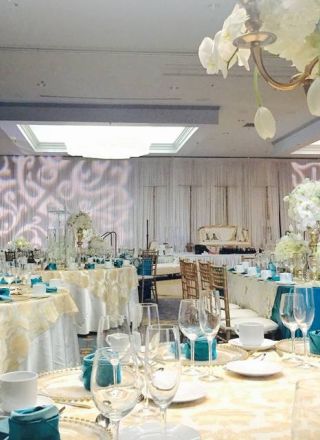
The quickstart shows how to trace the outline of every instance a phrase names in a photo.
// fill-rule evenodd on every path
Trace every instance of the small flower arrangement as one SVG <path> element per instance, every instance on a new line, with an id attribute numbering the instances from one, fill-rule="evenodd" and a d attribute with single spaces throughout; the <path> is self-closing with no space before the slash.
<path id="1" fill-rule="evenodd" d="M 288 232 L 285 236 L 281 237 L 281 238 L 276 245 L 275 250 L 275 256 L 277 261 L 281 261 L 286 260 L 293 257 L 297 254 L 306 254 L 308 251 L 308 242 L 304 241 L 302 236 L 300 233 Z"/>
<path id="2" fill-rule="evenodd" d="M 76 231 L 80 229 L 84 230 L 88 230 L 92 228 L 92 221 L 90 217 L 87 213 L 81 211 L 79 212 L 71 215 L 67 221 L 67 225 L 71 227 Z"/>
<path id="3" fill-rule="evenodd" d="M 93 235 L 91 239 L 89 240 L 88 245 L 88 254 L 92 256 L 95 255 L 100 257 L 105 255 L 106 251 L 106 243 L 103 238 L 97 235 Z"/>
<path id="4" fill-rule="evenodd" d="M 290 218 L 294 220 L 298 229 L 305 232 L 309 228 L 315 228 L 320 220 L 320 181 L 313 181 L 309 179 L 305 179 L 302 183 L 296 186 L 290 194 L 284 198 L 284 201 L 288 203 L 288 214 Z"/>
<path id="5" fill-rule="evenodd" d="M 8 243 L 8 248 L 11 250 L 27 250 L 32 248 L 32 244 L 26 239 L 22 236 L 18 237 Z"/>

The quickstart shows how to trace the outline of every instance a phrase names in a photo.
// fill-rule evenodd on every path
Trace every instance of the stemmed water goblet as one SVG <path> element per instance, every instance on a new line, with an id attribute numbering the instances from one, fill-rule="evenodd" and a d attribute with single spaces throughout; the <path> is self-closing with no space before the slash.
<path id="1" fill-rule="evenodd" d="M 302 331 L 304 344 L 304 357 L 302 367 L 305 368 L 309 368 L 315 366 L 307 362 L 307 356 L 308 352 L 307 347 L 307 333 L 313 322 L 315 314 L 314 296 L 312 287 L 296 287 L 295 289 L 293 301 L 293 310 L 295 319 L 300 330 Z"/>
<path id="2" fill-rule="evenodd" d="M 103 347 L 96 351 L 93 364 L 91 379 L 91 391 L 95 405 L 104 417 L 110 419 L 109 429 L 111 432 L 113 440 L 119 440 L 119 428 L 120 420 L 132 411 L 136 405 L 141 392 L 141 383 L 139 375 L 138 366 L 134 358 L 130 358 L 124 357 L 116 351 L 109 347 Z"/>
<path id="3" fill-rule="evenodd" d="M 207 338 L 208 346 L 209 370 L 207 374 L 201 377 L 201 379 L 208 382 L 213 382 L 222 378 L 214 375 L 212 361 L 212 352 L 213 340 L 217 334 L 220 326 L 221 313 L 220 302 L 220 296 L 218 291 L 204 291 L 201 295 L 199 303 L 199 314 L 201 330 L 206 337 Z"/>
<path id="4" fill-rule="evenodd" d="M 162 424 L 162 439 L 176 439 L 176 437 L 171 435 L 167 430 L 166 413 L 168 407 L 172 401 L 177 391 L 179 386 L 182 368 L 180 358 L 180 350 L 179 331 L 177 326 L 163 325 L 152 325 L 147 328 L 146 345 L 146 373 L 148 384 L 150 394 L 154 402 L 160 409 Z"/>
<path id="5" fill-rule="evenodd" d="M 145 396 L 143 409 L 139 411 L 139 416 L 145 417 L 154 416 L 155 412 L 155 409 L 149 405 L 148 381 L 146 379 L 146 359 L 145 354 L 146 342 L 147 328 L 151 325 L 159 325 L 159 318 L 158 305 L 151 303 L 141 303 L 137 304 L 133 312 L 132 331 L 134 348 L 137 356 L 144 370 L 144 377 L 145 385 L 144 396 Z"/>
<path id="6" fill-rule="evenodd" d="M 291 336 L 291 356 L 286 359 L 292 361 L 297 361 L 297 357 L 295 355 L 295 333 L 298 328 L 298 325 L 295 318 L 294 313 L 294 296 L 293 292 L 289 293 L 281 295 L 280 308 L 279 312 L 281 320 L 284 326 L 290 330 Z"/>
<path id="7" fill-rule="evenodd" d="M 199 299 L 183 299 L 180 303 L 178 321 L 179 327 L 184 336 L 190 340 L 191 356 L 191 367 L 185 370 L 184 373 L 188 375 L 200 375 L 201 371 L 195 367 L 195 342 L 197 338 L 203 335 L 203 333 L 200 325 L 199 312 Z"/>

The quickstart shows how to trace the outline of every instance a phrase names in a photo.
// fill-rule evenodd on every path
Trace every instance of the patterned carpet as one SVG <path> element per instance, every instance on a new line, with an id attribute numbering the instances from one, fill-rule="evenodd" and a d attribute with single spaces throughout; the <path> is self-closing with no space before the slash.
<path id="1" fill-rule="evenodd" d="M 159 298 L 159 304 L 158 302 L 159 311 L 159 315 L 161 323 L 176 323 L 178 318 L 178 314 L 180 301 L 180 298 Z M 95 351 L 96 339 L 96 333 L 90 333 L 89 335 L 83 336 L 78 336 L 79 345 L 81 358 Z"/>

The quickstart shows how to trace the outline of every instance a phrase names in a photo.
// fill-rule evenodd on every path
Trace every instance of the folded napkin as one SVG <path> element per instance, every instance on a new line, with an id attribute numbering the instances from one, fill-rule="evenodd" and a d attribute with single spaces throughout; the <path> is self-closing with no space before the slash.
<path id="1" fill-rule="evenodd" d="M 42 282 L 42 277 L 40 276 L 38 277 L 31 278 L 31 286 L 35 285 L 36 284 L 42 283 L 43 281 Z"/>
<path id="2" fill-rule="evenodd" d="M 12 299 L 10 293 L 10 289 L 8 288 L 0 288 L 0 301 L 4 301 L 8 302 L 13 300 Z"/>
<path id="3" fill-rule="evenodd" d="M 9 283 L 2 277 L 0 280 L 0 284 L 2 285 L 6 285 Z"/>
<path id="4" fill-rule="evenodd" d="M 55 263 L 48 263 L 48 264 L 45 268 L 45 270 L 57 270 L 57 264 Z"/>
<path id="5" fill-rule="evenodd" d="M 118 259 L 114 261 L 114 267 L 121 268 L 123 264 L 123 260 L 119 259 Z"/>
<path id="6" fill-rule="evenodd" d="M 46 289 L 46 293 L 56 293 L 57 291 L 57 287 L 53 287 L 47 286 Z"/>
<path id="7" fill-rule="evenodd" d="M 271 279 L 273 281 L 280 281 L 280 276 L 278 275 L 273 275 Z"/>
<path id="8" fill-rule="evenodd" d="M 198 361 L 208 361 L 209 357 L 208 349 L 208 345 L 207 338 L 203 337 L 199 338 L 195 341 L 195 360 Z M 184 346 L 184 352 L 186 356 L 187 359 L 191 359 L 191 351 L 190 342 L 188 339 L 188 341 Z M 217 357 L 216 346 L 216 339 L 213 340 L 212 349 L 212 359 L 216 359 Z"/>
<path id="9" fill-rule="evenodd" d="M 0 423 L 0 439 L 17 440 L 60 440 L 59 429 L 59 415 L 58 408 L 53 405 L 48 405 L 46 406 L 39 406 L 31 408 L 13 411 L 11 413 L 10 417 L 2 419 Z"/>
<path id="10" fill-rule="evenodd" d="M 98 369 L 98 373 L 97 384 L 101 386 L 106 386 L 113 383 L 113 368 L 111 364 L 106 360 L 102 360 L 100 365 Z M 84 357 L 83 361 L 82 370 L 82 377 L 85 388 L 90 391 L 91 387 L 91 377 L 92 369 L 95 353 L 93 353 Z M 121 373 L 120 366 L 118 366 L 117 371 L 117 383 L 120 383 L 121 379 Z"/>
<path id="11" fill-rule="evenodd" d="M 94 269 L 95 269 L 95 263 L 86 263 L 84 267 L 84 269 L 89 269 L 87 270 Z"/>
<path id="12" fill-rule="evenodd" d="M 309 340 L 310 352 L 314 354 L 320 354 L 320 330 L 316 330 L 314 331 L 310 331 L 309 334 Z"/>

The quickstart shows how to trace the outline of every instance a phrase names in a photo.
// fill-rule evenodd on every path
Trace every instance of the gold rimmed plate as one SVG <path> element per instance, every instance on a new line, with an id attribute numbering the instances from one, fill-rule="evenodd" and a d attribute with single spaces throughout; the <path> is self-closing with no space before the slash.
<path id="1" fill-rule="evenodd" d="M 85 389 L 81 378 L 82 370 L 80 366 L 76 368 L 71 368 L 42 373 L 38 379 L 38 393 L 49 397 L 56 401 L 63 402 L 69 402 L 86 401 L 91 399 L 91 393 Z"/>
<path id="2" fill-rule="evenodd" d="M 111 438 L 107 431 L 102 427 L 92 422 L 79 418 L 66 417 L 62 417 L 59 422 L 59 431 L 61 440 L 74 440 L 75 438 L 78 440 L 111 440 Z"/>
<path id="3" fill-rule="evenodd" d="M 277 351 L 288 353 L 292 353 L 292 344 L 291 339 L 284 339 L 277 342 L 276 347 L 275 345 Z M 295 338 L 295 354 L 298 355 L 304 355 L 304 345 L 303 338 Z M 320 358 L 320 354 L 307 353 L 311 356 Z M 308 340 L 307 343 L 308 345 Z"/>
<path id="4" fill-rule="evenodd" d="M 248 358 L 248 352 L 244 349 L 228 345 L 229 344 L 217 344 L 217 358 L 211 363 L 216 366 L 224 365 L 230 362 L 238 360 L 244 360 Z M 208 361 L 197 361 L 194 363 L 198 366 L 208 366 Z M 190 365 L 191 361 L 188 359 L 183 359 L 183 365 Z"/>

